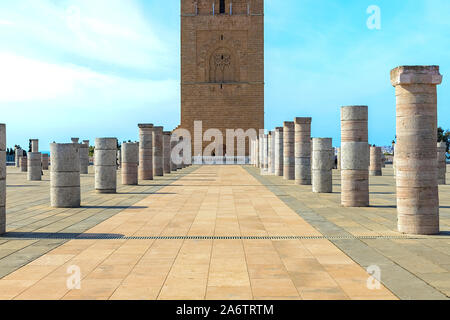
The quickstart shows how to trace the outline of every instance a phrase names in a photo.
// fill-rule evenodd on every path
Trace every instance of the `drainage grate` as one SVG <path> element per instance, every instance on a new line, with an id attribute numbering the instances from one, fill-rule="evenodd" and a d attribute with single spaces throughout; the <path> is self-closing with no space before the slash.
<path id="1" fill-rule="evenodd" d="M 327 240 L 348 240 L 393 239 L 413 240 L 418 239 L 422 239 L 425 237 L 397 236 L 351 236 L 347 235 L 341 236 L 125 236 L 118 234 L 91 234 L 87 233 L 83 234 L 44 234 L 34 235 L 31 233 L 24 233 L 22 234 L 12 233 L 10 234 L 6 234 L 2 237 L 0 239 L 8 240 L 17 239 L 28 239 L 33 240 L 44 239 L 67 240 L 318 240 L 322 239 Z"/>

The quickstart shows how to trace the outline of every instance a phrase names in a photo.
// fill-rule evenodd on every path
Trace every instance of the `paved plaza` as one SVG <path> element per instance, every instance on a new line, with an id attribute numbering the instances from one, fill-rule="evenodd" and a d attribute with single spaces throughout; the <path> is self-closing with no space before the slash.
<path id="1" fill-rule="evenodd" d="M 436 236 L 408 236 L 397 233 L 395 186 L 391 166 L 383 170 L 383 177 L 370 177 L 370 208 L 344 208 L 340 206 L 340 171 L 333 171 L 334 192 L 330 194 L 312 194 L 310 186 L 299 186 L 280 177 L 260 175 L 260 170 L 250 166 L 193 166 L 136 186 L 119 186 L 117 194 L 95 194 L 93 167 L 89 174 L 81 176 L 82 192 L 82 207 L 75 209 L 54 209 L 49 206 L 49 177 L 47 171 L 41 182 L 28 182 L 18 168 L 7 168 L 7 233 L 0 238 L 0 299 L 447 299 L 450 295 L 450 185 L 440 186 L 440 212 L 441 234 Z M 371 291 L 367 285 L 369 276 L 366 270 L 370 265 L 380 268 L 382 286 Z M 81 289 L 70 290 L 67 285 L 72 265 L 81 269 Z"/>

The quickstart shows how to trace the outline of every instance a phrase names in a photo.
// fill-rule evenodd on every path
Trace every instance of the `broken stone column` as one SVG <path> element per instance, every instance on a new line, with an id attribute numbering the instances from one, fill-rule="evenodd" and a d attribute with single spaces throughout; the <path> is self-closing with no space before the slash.
<path id="1" fill-rule="evenodd" d="M 267 173 L 269 174 L 273 174 L 274 170 L 274 165 L 273 160 L 274 160 L 272 156 L 273 154 L 273 147 L 272 143 L 273 139 L 273 136 L 271 131 L 270 130 L 267 136 L 268 142 L 268 166 Z"/>
<path id="2" fill-rule="evenodd" d="M 30 139 L 31 147 L 31 152 L 35 153 L 39 152 L 39 140 L 37 139 Z"/>
<path id="3" fill-rule="evenodd" d="M 442 77 L 439 72 L 439 66 L 401 66 L 391 70 L 391 82 L 395 89 L 396 96 L 397 142 L 395 150 L 395 155 L 397 199 L 398 228 L 401 233 L 427 235 L 439 233 L 439 202 L 436 159 L 437 151 L 436 139 L 437 121 L 437 87 L 442 81 Z"/>
<path id="4" fill-rule="evenodd" d="M 341 204 L 345 207 L 365 207 L 369 206 L 369 171 L 368 173 L 369 161 L 368 128 L 368 106 L 347 106 L 341 108 Z"/>
<path id="5" fill-rule="evenodd" d="M 377 147 L 371 146 L 370 149 L 370 158 L 369 175 L 372 176 L 382 176 L 382 151 L 381 147 Z"/>
<path id="6" fill-rule="evenodd" d="M 123 143 L 122 145 L 121 160 L 122 166 L 121 170 L 122 182 L 123 185 L 138 185 L 138 171 L 139 151 L 139 147 L 138 143 Z"/>
<path id="7" fill-rule="evenodd" d="M 441 185 L 445 185 L 446 183 L 446 154 L 447 146 L 446 142 L 439 142 L 437 145 L 437 153 L 438 173 L 438 184 Z"/>
<path id="8" fill-rule="evenodd" d="M 21 172 L 25 172 L 29 171 L 27 169 L 27 158 L 26 156 L 22 156 L 20 159 L 20 164 Z"/>
<path id="9" fill-rule="evenodd" d="M 153 128 L 153 176 L 163 176 L 164 174 L 164 168 L 163 163 L 164 159 L 163 154 L 163 127 L 159 126 Z"/>
<path id="10" fill-rule="evenodd" d="M 72 143 L 77 144 L 79 144 L 79 138 L 71 138 Z"/>
<path id="11" fill-rule="evenodd" d="M 41 153 L 39 152 L 30 152 L 28 153 L 27 162 L 27 180 L 30 181 L 38 181 L 42 180 L 42 174 L 41 157 Z"/>
<path id="12" fill-rule="evenodd" d="M 48 170 L 49 168 L 49 155 L 47 154 L 41 154 L 41 158 L 42 170 Z"/>
<path id="13" fill-rule="evenodd" d="M 80 173 L 79 175 L 80 166 L 78 150 L 77 146 L 73 143 L 63 144 L 51 143 L 50 148 L 51 169 L 50 172 L 50 199 L 52 207 L 63 208 L 73 208 L 80 207 L 81 203 L 80 180 Z"/>
<path id="14" fill-rule="evenodd" d="M 283 142 L 283 128 L 278 126 L 275 130 L 275 146 L 274 150 L 275 156 L 275 175 L 278 176 L 283 176 L 283 156 L 284 158 L 283 149 L 284 149 Z"/>
<path id="15" fill-rule="evenodd" d="M 20 148 L 16 148 L 15 151 L 15 165 L 18 169 L 20 166 L 20 158 L 23 157 L 23 150 Z"/>
<path id="16" fill-rule="evenodd" d="M 171 172 L 171 132 L 163 132 L 163 166 L 164 174 L 170 174 Z"/>
<path id="17" fill-rule="evenodd" d="M 295 178 L 295 127 L 294 122 L 284 122 L 283 131 L 283 172 L 285 180 L 294 180 Z"/>
<path id="18" fill-rule="evenodd" d="M 334 155 L 331 138 L 312 138 L 312 191 L 315 193 L 332 193 L 332 170 L 334 166 Z"/>
<path id="19" fill-rule="evenodd" d="M 139 124 L 139 135 L 140 139 L 139 146 L 139 166 L 138 170 L 139 174 L 139 180 L 153 180 L 153 124 Z"/>
<path id="20" fill-rule="evenodd" d="M 0 124 L 0 236 L 6 232 L 6 124 Z"/>
<path id="21" fill-rule="evenodd" d="M 97 138 L 95 141 L 95 149 L 94 153 L 95 161 L 95 189 L 97 193 L 116 193 L 117 181 L 117 165 L 116 161 L 117 151 L 117 138 Z"/>
<path id="22" fill-rule="evenodd" d="M 79 145 L 80 166 L 80 174 L 88 174 L 89 164 L 89 141 L 84 140 L 82 144 Z"/>
<path id="23" fill-rule="evenodd" d="M 295 183 L 298 185 L 311 185 L 311 126 L 312 118 L 295 118 L 295 161 Z"/>

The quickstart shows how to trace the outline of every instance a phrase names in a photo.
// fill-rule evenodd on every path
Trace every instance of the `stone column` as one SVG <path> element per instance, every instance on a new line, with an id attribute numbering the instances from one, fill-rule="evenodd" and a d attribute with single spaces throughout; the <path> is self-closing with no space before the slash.
<path id="1" fill-rule="evenodd" d="M 437 121 L 437 87 L 442 81 L 438 66 L 401 66 L 391 70 L 391 83 L 395 88 L 397 103 L 396 111 L 397 127 L 397 142 L 395 150 L 395 155 L 397 199 L 398 227 L 400 232 L 410 234 L 421 234 L 426 235 L 439 233 L 439 202 L 436 159 L 437 151 L 436 139 Z"/>
<path id="2" fill-rule="evenodd" d="M 49 168 L 49 155 L 47 154 L 41 154 L 41 160 L 42 166 L 42 170 L 48 170 Z"/>
<path id="3" fill-rule="evenodd" d="M 267 172 L 268 174 L 272 174 L 272 168 L 274 168 L 274 164 L 272 161 L 272 155 L 273 151 L 272 144 L 272 133 L 273 132 L 269 131 L 267 137 L 268 150 L 267 155 L 268 155 L 267 159 L 268 165 Z"/>
<path id="4" fill-rule="evenodd" d="M 295 178 L 295 127 L 294 122 L 284 122 L 283 131 L 283 172 L 285 180 L 294 180 Z"/>
<path id="5" fill-rule="evenodd" d="M 77 144 L 79 144 L 79 138 L 71 138 L 72 143 Z"/>
<path id="6" fill-rule="evenodd" d="M 263 158 L 261 170 L 261 174 L 266 174 L 268 171 L 268 135 L 266 134 L 265 133 L 262 137 L 262 148 L 263 152 L 262 156 Z"/>
<path id="7" fill-rule="evenodd" d="M 184 168 L 184 162 L 183 157 L 181 163 L 177 165 L 177 170 L 180 170 Z M 183 143 L 184 137 L 182 136 L 181 135 L 177 143 Z"/>
<path id="8" fill-rule="evenodd" d="M 78 150 L 77 146 L 74 143 L 64 144 L 51 143 L 50 148 L 51 167 L 50 174 L 50 199 L 52 207 L 63 208 L 73 208 L 80 207 L 81 203 L 80 180 L 80 176 L 79 172 L 80 166 Z"/>
<path id="9" fill-rule="evenodd" d="M 138 143 L 123 143 L 122 146 L 121 158 L 122 168 L 121 170 L 122 182 L 123 185 L 138 185 L 138 171 L 139 151 L 139 147 Z"/>
<path id="10" fill-rule="evenodd" d="M 138 170 L 139 174 L 139 180 L 153 180 L 153 138 L 152 134 L 153 130 L 153 124 L 139 124 L 139 135 L 140 139 L 139 146 L 139 166 Z"/>
<path id="11" fill-rule="evenodd" d="M 37 139 L 30 139 L 31 145 L 31 152 L 35 153 L 39 152 L 39 140 Z"/>
<path id="12" fill-rule="evenodd" d="M 163 166 L 164 174 L 170 174 L 171 172 L 171 132 L 163 132 Z"/>
<path id="13" fill-rule="evenodd" d="M 334 155 L 331 138 L 312 138 L 312 191 L 315 193 L 332 193 L 332 170 L 334 166 Z"/>
<path id="14" fill-rule="evenodd" d="M 116 193 L 117 181 L 117 165 L 116 161 L 117 151 L 117 138 L 97 138 L 95 141 L 95 149 L 94 153 L 95 161 L 95 188 L 97 193 Z"/>
<path id="15" fill-rule="evenodd" d="M 20 159 L 20 164 L 21 172 L 25 172 L 29 171 L 27 169 L 27 158 L 26 156 L 22 156 Z"/>
<path id="16" fill-rule="evenodd" d="M 82 144 L 79 145 L 80 166 L 80 174 L 88 174 L 89 162 L 89 141 L 84 140 Z"/>
<path id="17" fill-rule="evenodd" d="M 15 165 L 18 169 L 20 166 L 20 158 L 23 157 L 23 150 L 20 148 L 16 148 L 15 151 Z"/>
<path id="18" fill-rule="evenodd" d="M 264 134 L 260 134 L 259 139 L 259 160 L 260 158 L 259 164 L 259 168 L 262 169 L 263 169 L 264 165 L 264 152 L 263 148 L 264 144 L 263 142 L 264 138 Z"/>
<path id="19" fill-rule="evenodd" d="M 284 148 L 283 143 L 283 128 L 278 126 L 275 130 L 275 138 L 274 136 L 275 142 L 275 146 L 274 150 L 275 156 L 275 175 L 278 176 L 283 176 L 283 155 L 284 157 L 283 150 Z"/>
<path id="20" fill-rule="evenodd" d="M 381 158 L 381 162 L 382 168 L 385 168 L 386 167 L 386 163 L 384 162 L 386 162 L 386 158 L 383 152 L 382 153 Z"/>
<path id="21" fill-rule="evenodd" d="M 382 151 L 381 147 L 377 147 L 371 146 L 370 149 L 370 158 L 369 175 L 372 176 L 382 176 Z"/>
<path id="22" fill-rule="evenodd" d="M 171 172 L 174 172 L 178 170 L 178 166 L 177 165 L 172 158 L 172 152 L 176 145 L 177 145 L 177 141 L 175 140 L 170 140 L 170 154 L 171 168 Z"/>
<path id="23" fill-rule="evenodd" d="M 439 142 L 437 145 L 437 153 L 438 173 L 438 184 L 441 185 L 445 185 L 446 183 L 446 154 L 447 146 L 446 142 Z"/>
<path id="24" fill-rule="evenodd" d="M 6 232 L 6 124 L 0 124 L 0 236 Z M 16 153 L 17 156 L 17 150 Z"/>
<path id="25" fill-rule="evenodd" d="M 337 148 L 337 170 L 341 170 L 341 148 Z"/>
<path id="26" fill-rule="evenodd" d="M 29 152 L 28 154 L 27 161 L 27 165 L 28 169 L 27 174 L 27 180 L 30 181 L 41 181 L 42 179 L 41 153 L 39 152 Z"/>
<path id="27" fill-rule="evenodd" d="M 369 206 L 369 172 L 368 174 L 369 160 L 368 129 L 368 106 L 347 106 L 341 108 L 341 204 L 345 207 L 365 207 Z"/>
<path id="28" fill-rule="evenodd" d="M 163 159 L 163 127 L 158 126 L 160 127 L 154 127 L 153 130 L 153 176 L 163 176 L 164 174 Z"/>
<path id="29" fill-rule="evenodd" d="M 275 131 L 271 131 L 270 146 L 271 151 L 270 154 L 272 166 L 271 165 L 270 173 L 271 175 L 275 175 Z"/>
<path id="30" fill-rule="evenodd" d="M 311 126 L 312 118 L 295 118 L 295 161 L 295 183 L 298 185 L 311 185 Z"/>

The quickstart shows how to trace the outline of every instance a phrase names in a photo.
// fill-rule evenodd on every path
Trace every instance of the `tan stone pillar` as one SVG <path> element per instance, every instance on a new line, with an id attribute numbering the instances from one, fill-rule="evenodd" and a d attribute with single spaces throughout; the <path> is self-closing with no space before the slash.
<path id="1" fill-rule="evenodd" d="M 436 139 L 437 125 L 437 87 L 442 81 L 442 77 L 439 72 L 439 66 L 401 66 L 391 70 L 391 83 L 395 87 L 396 99 L 396 127 L 397 141 L 395 153 L 397 200 L 398 228 L 400 232 L 411 234 L 421 234 L 426 235 L 439 233 L 439 201 L 437 177 L 437 165 L 436 161 L 437 151 Z"/>
<path id="2" fill-rule="evenodd" d="M 164 174 L 164 165 L 163 146 L 163 127 L 159 126 L 153 128 L 153 176 L 163 176 Z"/>
<path id="3" fill-rule="evenodd" d="M 21 172 L 27 172 L 28 170 L 28 166 L 27 168 L 28 163 L 27 162 L 27 158 L 26 156 L 22 156 L 20 159 L 20 164 Z"/>
<path id="4" fill-rule="evenodd" d="M 31 152 L 35 153 L 39 152 L 39 140 L 37 139 L 30 139 L 31 147 Z"/>
<path id="5" fill-rule="evenodd" d="M 170 154 L 171 168 L 171 172 L 174 172 L 178 170 L 178 166 L 177 165 L 174 161 L 176 159 L 172 159 L 172 152 L 176 145 L 177 145 L 177 142 L 174 138 L 173 141 L 171 136 L 170 145 Z"/>
<path id="6" fill-rule="evenodd" d="M 334 156 L 331 138 L 312 138 L 312 191 L 315 193 L 332 193 L 332 171 L 334 164 Z"/>
<path id="7" fill-rule="evenodd" d="M 0 124 L 0 236 L 6 232 L 6 124 Z"/>
<path id="8" fill-rule="evenodd" d="M 345 207 L 364 207 L 369 206 L 369 171 L 368 173 L 369 161 L 368 128 L 368 106 L 347 106 L 341 108 L 341 204 Z"/>
<path id="9" fill-rule="evenodd" d="M 275 175 L 278 176 L 283 176 L 283 159 L 284 155 L 283 152 L 284 148 L 283 141 L 283 127 L 277 127 L 275 130 Z"/>
<path id="10" fill-rule="evenodd" d="M 311 126 L 312 118 L 295 118 L 295 162 L 295 183 L 298 185 L 311 185 L 311 152 L 312 148 L 311 137 Z"/>
<path id="11" fill-rule="evenodd" d="M 446 154 L 447 146 L 446 142 L 439 142 L 437 145 L 437 154 L 438 174 L 438 184 L 441 185 L 445 185 L 446 183 Z"/>
<path id="12" fill-rule="evenodd" d="M 138 143 L 122 143 L 121 161 L 122 167 L 121 171 L 122 183 L 124 185 L 138 185 L 138 171 L 139 151 L 139 147 Z"/>
<path id="13" fill-rule="evenodd" d="M 294 122 L 284 122 L 283 129 L 283 172 L 285 180 L 295 180 L 295 126 Z"/>
<path id="14" fill-rule="evenodd" d="M 138 170 L 139 174 L 139 180 L 153 180 L 153 124 L 139 124 L 139 135 L 140 139 L 139 146 L 139 166 Z"/>
<path id="15" fill-rule="evenodd" d="M 372 176 L 382 176 L 382 152 L 381 147 L 377 147 L 371 146 L 370 149 L 370 158 L 369 175 Z"/>
<path id="16" fill-rule="evenodd" d="M 41 154 L 42 170 L 48 170 L 49 168 L 49 155 L 47 154 Z"/>
<path id="17" fill-rule="evenodd" d="M 171 146 L 170 142 L 171 138 L 171 132 L 163 132 L 163 166 L 164 174 L 170 174 L 171 172 Z"/>

